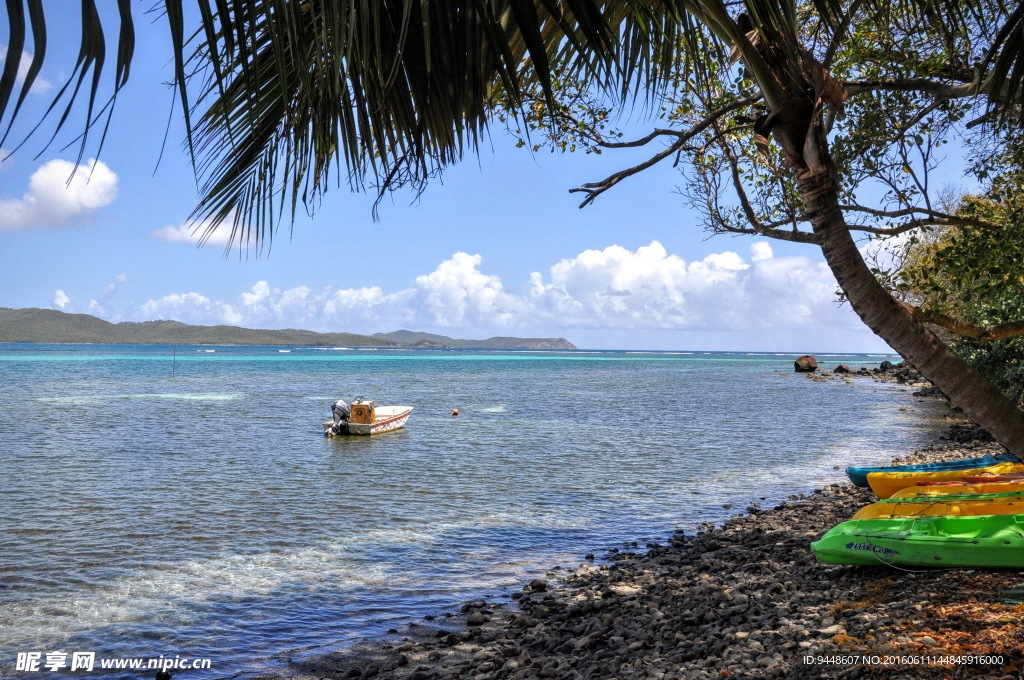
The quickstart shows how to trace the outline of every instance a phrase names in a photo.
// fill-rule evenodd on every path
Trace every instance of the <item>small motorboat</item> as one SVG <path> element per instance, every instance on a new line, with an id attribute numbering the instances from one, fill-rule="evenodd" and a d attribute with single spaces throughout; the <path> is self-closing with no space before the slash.
<path id="1" fill-rule="evenodd" d="M 351 407 L 342 400 L 336 401 L 332 406 L 333 419 L 322 422 L 325 436 L 356 435 L 372 435 L 397 430 L 404 426 L 413 410 L 412 406 L 377 406 L 374 400 L 359 398 L 352 401 Z"/>

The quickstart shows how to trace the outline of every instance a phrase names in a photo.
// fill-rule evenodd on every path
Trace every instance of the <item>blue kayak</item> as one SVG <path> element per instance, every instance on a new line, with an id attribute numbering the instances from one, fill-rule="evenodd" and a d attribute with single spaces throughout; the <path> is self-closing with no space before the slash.
<path id="1" fill-rule="evenodd" d="M 1018 462 L 1017 458 L 1010 454 L 990 455 L 982 457 L 940 462 L 912 465 L 892 466 L 848 467 L 846 471 L 848 476 L 853 484 L 860 487 L 868 487 L 867 474 L 873 472 L 906 472 L 929 471 L 948 471 L 963 470 L 987 466 L 1005 462 Z"/>

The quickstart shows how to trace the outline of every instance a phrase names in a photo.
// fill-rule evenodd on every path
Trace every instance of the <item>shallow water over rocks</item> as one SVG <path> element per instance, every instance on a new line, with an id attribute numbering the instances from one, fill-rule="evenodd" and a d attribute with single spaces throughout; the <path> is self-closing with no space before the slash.
<path id="1" fill-rule="evenodd" d="M 816 383 L 792 374 L 795 355 L 760 353 L 487 352 L 252 348 L 66 345 L 3 345 L 0 349 L 0 453 L 6 484 L 0 507 L 0 673 L 11 676 L 17 652 L 88 651 L 98 657 L 209 657 L 211 670 L 187 672 L 188 678 L 226 678 L 261 667 L 267 660 L 378 633 L 468 600 L 505 593 L 559 563 L 577 564 L 584 554 L 634 540 L 664 540 L 674 529 L 722 519 L 754 502 L 769 503 L 843 478 L 836 466 L 882 462 L 932 439 L 941 405 L 916 400 L 903 388 L 863 380 Z M 406 429 L 382 437 L 325 439 L 319 427 L 333 399 L 363 395 L 416 408 Z M 857 368 L 887 358 L 843 355 L 823 359 Z"/>

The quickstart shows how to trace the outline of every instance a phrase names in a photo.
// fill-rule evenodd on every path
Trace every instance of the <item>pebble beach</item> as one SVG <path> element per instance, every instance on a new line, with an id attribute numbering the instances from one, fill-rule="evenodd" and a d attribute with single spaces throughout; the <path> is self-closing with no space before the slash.
<path id="1" fill-rule="evenodd" d="M 750 507 L 720 525 L 703 525 L 698 532 L 677 532 L 663 544 L 629 545 L 598 556 L 588 555 L 577 568 L 556 568 L 501 601 L 476 601 L 377 639 L 338 652 L 278 660 L 285 667 L 259 678 L 296 680 L 366 678 L 394 680 L 582 678 L 632 680 L 744 678 L 1020 678 L 1024 663 L 1024 605 L 1003 602 L 1008 590 L 1024 583 L 1024 574 L 1014 571 L 928 570 L 820 565 L 808 545 L 875 498 L 871 491 L 844 482 L 792 497 L 773 508 Z M 892 462 L 898 464 L 946 460 L 1004 452 L 980 431 L 953 421 L 943 441 Z"/>

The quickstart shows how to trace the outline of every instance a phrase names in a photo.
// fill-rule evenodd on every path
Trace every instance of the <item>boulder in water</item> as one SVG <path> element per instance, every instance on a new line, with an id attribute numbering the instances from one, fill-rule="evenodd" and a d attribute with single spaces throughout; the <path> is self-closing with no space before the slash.
<path id="1" fill-rule="evenodd" d="M 794 367 L 796 372 L 814 372 L 817 368 L 817 361 L 812 355 L 804 355 L 795 360 Z"/>

